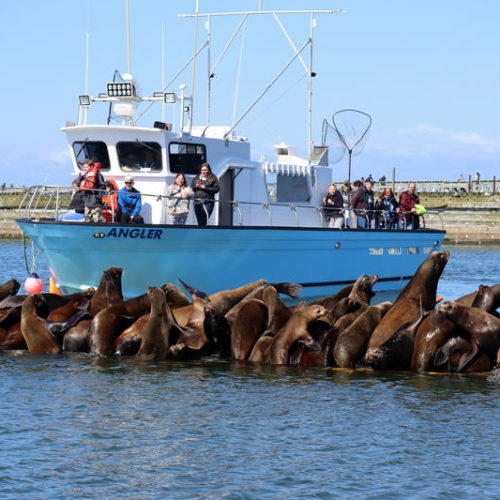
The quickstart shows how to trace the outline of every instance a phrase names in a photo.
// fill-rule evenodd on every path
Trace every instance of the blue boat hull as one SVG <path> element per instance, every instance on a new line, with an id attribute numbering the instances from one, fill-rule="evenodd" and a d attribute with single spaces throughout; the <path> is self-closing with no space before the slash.
<path id="1" fill-rule="evenodd" d="M 169 282 L 178 283 L 178 278 L 207 293 L 236 287 L 257 279 L 265 279 L 271 282 L 292 282 L 304 285 L 302 298 L 329 294 L 358 278 L 362 274 L 378 274 L 380 279 L 376 290 L 400 290 L 429 253 L 440 248 L 445 232 L 436 230 L 405 231 L 355 230 L 334 230 L 325 228 L 160 226 L 156 225 L 131 226 L 43 221 L 20 219 L 18 223 L 24 232 L 45 255 L 57 284 L 64 294 L 97 285 L 104 270 L 113 266 L 122 267 L 124 292 L 128 297 L 144 293 L 147 287 Z"/>

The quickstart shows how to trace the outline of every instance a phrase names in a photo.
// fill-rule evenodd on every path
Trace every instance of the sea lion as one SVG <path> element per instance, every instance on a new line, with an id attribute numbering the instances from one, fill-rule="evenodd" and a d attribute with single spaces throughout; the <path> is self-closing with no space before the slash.
<path id="1" fill-rule="evenodd" d="M 88 310 L 90 305 L 90 299 L 84 296 L 79 298 L 76 300 L 70 301 L 54 310 L 50 312 L 47 318 L 48 321 L 57 322 L 61 322 L 65 321 L 73 316 L 79 312 Z"/>
<path id="2" fill-rule="evenodd" d="M 64 335 L 62 346 L 64 352 L 89 352 L 89 332 L 92 319 L 83 319 L 76 325 L 68 329 Z"/>
<path id="3" fill-rule="evenodd" d="M 164 360 L 169 350 L 169 344 L 170 330 L 175 321 L 170 308 L 167 303 L 164 291 L 160 288 L 156 287 L 150 287 L 148 291 L 151 307 L 149 318 L 142 332 L 142 341 L 136 357 L 140 360 Z"/>
<path id="4" fill-rule="evenodd" d="M 393 306 L 382 319 L 378 326 L 375 329 L 368 343 L 368 347 L 378 347 L 391 337 L 400 326 L 407 322 L 418 318 L 421 310 L 429 311 L 434 309 L 436 301 L 436 293 L 438 281 L 449 258 L 449 252 L 445 251 L 441 252 L 433 252 L 420 266 L 410 281 L 398 296 Z"/>
<path id="5" fill-rule="evenodd" d="M 369 366 L 377 370 L 386 369 L 393 369 L 406 370 L 410 368 L 414 346 L 416 333 L 419 325 L 427 314 L 421 311 L 421 315 L 415 320 L 408 322 L 403 325 L 385 342 L 381 346 L 368 348 L 364 358 L 364 365 Z"/>
<path id="6" fill-rule="evenodd" d="M 204 298 L 197 295 L 193 295 L 192 302 L 191 314 L 184 327 L 181 324 L 182 332 L 176 344 L 170 347 L 170 355 L 177 359 L 189 359 L 207 354 L 204 349 L 207 345 L 209 340 L 205 328 L 205 324 L 206 314 L 205 307 L 208 302 L 208 295 Z M 176 321 L 175 311 L 173 311 Z"/>
<path id="7" fill-rule="evenodd" d="M 500 306 L 500 284 L 488 286 L 487 297 L 482 299 L 491 301 L 491 304 L 488 309 L 484 309 L 491 314 L 497 310 Z M 481 285 L 479 289 L 469 294 L 462 296 L 454 301 L 465 306 L 472 306 L 478 294 L 481 290 L 482 292 Z M 476 306 L 479 307 L 479 305 Z"/>
<path id="8" fill-rule="evenodd" d="M 361 313 L 348 327 L 341 331 L 336 342 L 333 355 L 336 365 L 342 368 L 354 368 L 356 364 L 364 354 L 369 339 L 373 331 L 389 308 L 392 306 L 392 302 L 384 302 L 374 306 L 370 306 Z"/>
<path id="9" fill-rule="evenodd" d="M 268 309 L 265 303 L 256 298 L 240 302 L 236 315 L 232 315 L 233 320 L 231 330 L 231 355 L 234 360 L 244 360 L 248 357 L 257 341 L 264 332 L 268 322 Z"/>
<path id="10" fill-rule="evenodd" d="M 294 343 L 299 341 L 308 347 L 320 349 L 319 343 L 313 338 L 307 328 L 311 322 L 316 321 L 327 315 L 327 310 L 323 306 L 313 305 L 293 312 L 290 318 L 284 326 L 277 332 L 269 346 L 268 357 L 269 364 L 287 364 L 290 349 Z"/>
<path id="11" fill-rule="evenodd" d="M 251 362 L 258 363 L 262 363 L 266 362 L 268 358 L 268 354 L 270 346 L 274 339 L 275 334 L 270 332 L 264 332 L 259 338 L 253 347 L 248 359 Z"/>
<path id="12" fill-rule="evenodd" d="M 476 307 L 469 307 L 450 301 L 446 301 L 437 309 L 454 323 L 465 331 L 470 337 L 472 343 L 476 344 L 479 350 L 485 353 L 493 359 L 496 357 L 500 344 L 500 319 Z M 459 372 L 472 358 L 465 357 L 457 368 Z"/>
<path id="13" fill-rule="evenodd" d="M 27 346 L 26 342 L 21 330 L 21 322 L 19 321 L 8 328 L 7 333 L 1 345 L 0 346 L 0 350 L 26 350 Z"/>
<path id="14" fill-rule="evenodd" d="M 37 308 L 40 297 L 37 295 L 31 295 L 24 300 L 21 312 L 21 331 L 27 345 L 29 352 L 33 354 L 60 354 L 61 348 L 54 337 L 46 327 L 45 320 L 39 317 L 37 313 Z"/>
<path id="15" fill-rule="evenodd" d="M 433 361 L 437 350 L 457 329 L 456 325 L 446 317 L 443 313 L 437 309 L 431 311 L 422 321 L 419 325 L 416 333 L 411 363 L 411 369 L 419 372 L 430 371 L 434 366 Z"/>
<path id="16" fill-rule="evenodd" d="M 20 283 L 16 280 L 15 279 L 11 279 L 0 286 L 0 302 L 4 299 L 9 296 L 15 296 L 17 293 L 20 287 Z"/>
<path id="17" fill-rule="evenodd" d="M 121 277 L 122 279 L 123 268 L 111 267 L 103 272 L 100 282 L 92 297 L 89 312 L 94 317 L 101 310 L 111 305 L 121 302 L 123 299 Z"/>
<path id="18" fill-rule="evenodd" d="M 355 283 L 353 283 L 346 286 L 337 292 L 331 295 L 317 299 L 307 303 L 309 305 L 321 305 L 330 311 L 341 299 L 348 297 L 352 290 Z"/>
<path id="19" fill-rule="evenodd" d="M 493 361 L 487 354 L 479 352 L 477 346 L 473 343 L 461 337 L 452 337 L 447 341 L 437 350 L 434 361 L 434 366 L 439 367 L 446 365 L 448 372 L 458 372 L 460 371 L 465 373 L 482 372 L 490 371 L 494 365 Z M 466 362 L 462 361 L 465 359 L 469 360 Z"/>

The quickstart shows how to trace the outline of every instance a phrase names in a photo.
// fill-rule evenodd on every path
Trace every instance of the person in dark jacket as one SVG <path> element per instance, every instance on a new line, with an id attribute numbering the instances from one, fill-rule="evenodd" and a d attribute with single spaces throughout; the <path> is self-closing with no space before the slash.
<path id="1" fill-rule="evenodd" d="M 403 227 L 410 230 L 419 228 L 419 217 L 416 213 L 415 205 L 420 203 L 419 197 L 416 193 L 416 183 L 411 181 L 408 185 L 408 189 L 400 194 L 399 200 L 400 212 L 400 218 L 403 223 Z"/>
<path id="2" fill-rule="evenodd" d="M 194 208 L 197 221 L 199 226 L 206 226 L 212 212 L 213 212 L 215 200 L 215 195 L 219 192 L 220 186 L 217 178 L 212 172 L 210 165 L 207 163 L 203 163 L 200 168 L 199 173 L 193 180 L 191 184 L 195 201 L 194 202 Z"/>
<path id="3" fill-rule="evenodd" d="M 343 198 L 341 192 L 337 190 L 336 185 L 332 182 L 329 186 L 327 195 L 323 199 L 323 211 L 326 222 L 327 220 L 329 228 L 336 228 L 341 229 L 343 226 L 344 217 L 343 216 Z"/>
<path id="4" fill-rule="evenodd" d="M 124 180 L 125 185 L 118 193 L 119 219 L 120 223 L 126 223 L 141 224 L 145 222 L 140 214 L 142 206 L 141 194 L 134 186 L 135 181 L 132 175 L 127 175 Z"/>
<path id="5" fill-rule="evenodd" d="M 397 229 L 398 225 L 399 202 L 395 198 L 392 189 L 386 188 L 377 199 L 374 207 L 377 217 L 378 224 L 381 228 L 388 229 Z"/>
<path id="6" fill-rule="evenodd" d="M 373 181 L 370 179 L 366 179 L 364 186 L 359 188 L 352 196 L 351 201 L 351 205 L 357 217 L 357 222 L 358 228 L 369 228 L 374 226 L 374 202 Z"/>

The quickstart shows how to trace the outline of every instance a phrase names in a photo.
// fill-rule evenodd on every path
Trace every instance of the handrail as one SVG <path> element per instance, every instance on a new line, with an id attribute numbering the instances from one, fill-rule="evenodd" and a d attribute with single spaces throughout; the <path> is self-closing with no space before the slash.
<path id="1" fill-rule="evenodd" d="M 278 217 L 288 217 L 287 213 L 293 212 L 293 218 L 288 220 L 289 224 L 282 224 L 309 227 L 325 227 L 328 223 L 328 215 L 334 211 L 329 207 L 305 205 L 290 203 L 257 202 L 236 200 L 216 200 L 215 204 L 229 204 L 232 212 L 238 213 L 238 221 L 233 224 L 244 226 L 246 216 L 244 208 L 259 207 L 267 212 L 268 226 L 273 226 L 273 214 L 279 213 Z M 19 210 L 25 210 L 27 218 L 33 218 L 35 213 L 41 212 L 56 219 L 58 218 L 61 212 L 69 207 L 71 198 L 78 189 L 69 189 L 56 186 L 34 186 L 26 191 L 31 195 L 23 197 L 24 206 L 20 206 Z M 406 229 L 407 221 L 403 216 L 405 212 L 397 211 L 371 210 L 359 209 L 351 210 L 338 209 L 336 213 L 345 219 L 345 226 L 353 229 L 357 227 L 355 222 L 350 223 L 359 217 L 365 217 L 368 222 L 367 227 L 374 229 Z M 166 201 L 170 199 L 179 199 L 174 196 L 158 194 L 141 193 L 141 199 L 151 201 L 151 205 L 158 203 L 162 203 L 162 209 L 166 209 Z M 199 202 L 205 211 L 208 220 L 209 216 L 205 203 L 205 199 L 193 197 L 188 197 L 190 201 Z M 437 214 L 444 230 L 444 224 L 439 210 L 429 210 L 427 214 Z M 101 189 L 92 192 L 103 194 L 119 193 L 119 191 L 109 191 Z M 112 222 L 115 222 L 115 211 L 112 206 Z M 320 219 L 317 223 L 313 222 L 316 217 L 317 213 Z"/>

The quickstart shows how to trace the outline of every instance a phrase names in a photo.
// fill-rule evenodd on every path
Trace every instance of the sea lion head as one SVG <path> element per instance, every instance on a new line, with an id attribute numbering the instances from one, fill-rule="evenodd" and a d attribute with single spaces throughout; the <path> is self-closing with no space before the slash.
<path id="1" fill-rule="evenodd" d="M 449 315 L 453 313 L 453 312 L 456 308 L 456 303 L 451 301 L 445 301 L 444 303 L 439 306 L 438 311 L 448 317 L 449 317 Z"/>
<path id="2" fill-rule="evenodd" d="M 312 321 L 316 320 L 325 316 L 329 313 L 328 312 L 326 308 L 320 305 L 312 305 L 304 310 L 306 313 L 309 319 Z"/>
<path id="3" fill-rule="evenodd" d="M 383 364 L 384 354 L 383 350 L 378 347 L 371 347 L 367 349 L 364 359 L 365 363 L 369 366 L 375 368 L 379 368 Z"/>
<path id="4" fill-rule="evenodd" d="M 429 261 L 433 267 L 434 272 L 440 275 L 446 265 L 448 261 L 450 256 L 450 252 L 446 251 L 435 251 L 431 253 Z"/>

